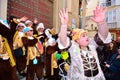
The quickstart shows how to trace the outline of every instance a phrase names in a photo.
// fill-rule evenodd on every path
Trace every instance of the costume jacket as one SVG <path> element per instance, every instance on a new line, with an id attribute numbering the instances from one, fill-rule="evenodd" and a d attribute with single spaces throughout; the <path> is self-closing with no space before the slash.
<path id="1" fill-rule="evenodd" d="M 0 22 L 0 35 L 2 35 L 3 39 L 4 37 L 3 42 L 5 42 L 5 46 L 7 51 L 10 58 L 11 65 L 13 66 L 17 65 L 16 64 L 14 60 L 13 47 L 13 37 L 16 31 L 16 27 L 18 23 L 16 18 L 15 20 L 14 18 L 13 22 L 10 23 L 10 28 L 6 27 L 5 25 Z"/>
<path id="2" fill-rule="evenodd" d="M 67 73 L 67 80 L 105 80 L 102 70 L 101 70 L 97 54 L 96 49 L 97 45 L 93 38 L 90 39 L 90 44 L 88 45 L 88 49 L 86 50 L 85 51 L 80 49 L 79 44 L 75 43 L 77 42 L 72 41 L 71 42 L 69 38 L 67 38 L 67 42 L 68 42 L 66 46 L 65 47 L 61 45 L 60 40 L 59 42 L 59 38 L 58 40 L 59 48 L 62 49 L 66 48 L 71 44 L 70 48 L 68 50 L 70 53 L 71 58 L 71 62 L 70 67 Z M 111 41 L 111 37 L 110 33 L 109 33 L 105 41 L 99 33 L 98 35 L 103 42 L 104 43 L 109 43 Z"/>

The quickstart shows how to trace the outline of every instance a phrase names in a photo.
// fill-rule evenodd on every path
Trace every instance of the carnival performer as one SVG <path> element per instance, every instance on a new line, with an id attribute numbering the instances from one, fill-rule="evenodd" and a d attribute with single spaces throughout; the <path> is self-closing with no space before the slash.
<path id="1" fill-rule="evenodd" d="M 27 58 L 27 71 L 26 80 L 34 80 L 34 77 L 36 73 L 36 76 L 38 79 L 39 80 L 42 78 L 42 67 L 41 58 L 40 57 L 42 53 L 43 55 L 43 48 L 41 44 L 38 39 L 33 36 L 33 29 L 31 27 L 28 27 L 24 28 L 24 30 L 25 36 L 22 37 L 22 41 L 24 46 L 25 46 Z"/>
<path id="2" fill-rule="evenodd" d="M 45 64 L 46 76 L 47 80 L 60 80 L 59 73 L 59 71 L 57 63 L 56 54 L 57 54 L 59 49 L 57 43 L 57 41 L 56 41 L 58 37 L 58 35 L 54 33 L 53 28 L 51 29 L 47 28 L 45 31 L 45 35 L 47 36 L 46 40 L 47 39 L 45 43 L 45 62 L 44 66 Z"/>
<path id="3" fill-rule="evenodd" d="M 21 39 L 24 35 L 24 32 L 23 31 L 25 27 L 26 27 L 24 23 L 20 22 L 20 24 L 19 22 L 16 28 L 17 31 L 16 32 L 13 39 L 13 47 L 14 53 L 16 60 L 16 67 L 19 74 L 20 75 L 24 77 L 26 76 L 26 70 L 25 72 L 26 64 L 26 60 L 25 47 L 24 47 Z"/>
<path id="4" fill-rule="evenodd" d="M 61 26 L 59 35 L 58 44 L 60 45 L 58 45 L 60 49 L 64 49 L 68 47 L 69 47 L 68 51 L 70 52 L 71 60 L 71 62 L 70 67 L 67 73 L 67 80 L 105 80 L 105 78 L 100 66 L 96 50 L 97 45 L 94 39 L 92 38 L 88 38 L 87 33 L 88 32 L 83 29 L 81 29 L 75 28 L 77 29 L 73 29 L 72 34 L 72 40 L 70 40 L 67 36 L 68 17 L 68 10 L 63 8 L 63 10 L 61 10 L 59 14 L 61 22 Z M 106 7 L 105 9 L 101 6 L 97 6 L 95 10 L 94 11 L 94 17 L 91 18 L 93 21 L 97 23 L 98 27 L 98 36 L 104 43 L 108 43 L 111 42 L 111 34 L 109 32 L 107 25 L 105 21 L 105 17 Z"/>
<path id="5" fill-rule="evenodd" d="M 7 22 L 8 21 L 2 20 L 0 20 L 0 80 L 18 80 L 18 78 L 16 72 L 16 65 L 15 58 L 13 52 L 13 37 L 16 31 L 16 27 L 18 23 L 18 22 L 23 21 L 24 21 L 28 18 L 27 17 L 23 17 L 19 19 L 18 19 L 14 17 L 10 17 L 9 20 L 9 26 Z"/>

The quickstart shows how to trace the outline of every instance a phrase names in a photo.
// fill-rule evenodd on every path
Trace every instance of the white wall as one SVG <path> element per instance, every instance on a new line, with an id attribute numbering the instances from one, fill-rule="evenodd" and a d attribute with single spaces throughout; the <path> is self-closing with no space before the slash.
<path id="1" fill-rule="evenodd" d="M 116 0 L 116 5 L 120 5 L 120 0 Z"/>
<path id="2" fill-rule="evenodd" d="M 7 18 L 7 0 L 0 0 L 0 18 L 6 20 Z"/>

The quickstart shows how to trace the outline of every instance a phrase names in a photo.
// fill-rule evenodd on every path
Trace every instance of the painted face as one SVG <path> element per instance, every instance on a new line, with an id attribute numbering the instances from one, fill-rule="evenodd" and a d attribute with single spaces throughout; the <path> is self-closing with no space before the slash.
<path id="1" fill-rule="evenodd" d="M 27 33 L 28 36 L 33 36 L 33 30 L 29 30 Z"/>
<path id="2" fill-rule="evenodd" d="M 87 47 L 89 43 L 89 39 L 87 35 L 85 34 L 87 33 L 82 33 L 79 39 L 75 41 L 82 47 Z"/>
<path id="3" fill-rule="evenodd" d="M 38 31 L 42 33 L 43 33 L 44 29 L 45 28 L 39 28 Z"/>
<path id="4" fill-rule="evenodd" d="M 24 30 L 24 26 L 18 26 L 18 31 L 22 32 Z"/>
<path id="5" fill-rule="evenodd" d="M 26 25 L 29 27 L 30 27 L 34 24 L 31 22 L 30 22 Z"/>

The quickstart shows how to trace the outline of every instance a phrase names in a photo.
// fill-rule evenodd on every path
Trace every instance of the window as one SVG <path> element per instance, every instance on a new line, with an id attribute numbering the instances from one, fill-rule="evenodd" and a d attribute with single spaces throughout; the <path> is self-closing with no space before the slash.
<path id="1" fill-rule="evenodd" d="M 111 0 L 107 0 L 106 5 L 107 6 L 111 6 Z"/>
<path id="2" fill-rule="evenodd" d="M 81 15 L 82 7 L 81 9 L 82 3 L 82 2 L 83 1 L 79 0 L 79 15 Z"/>
<path id="3" fill-rule="evenodd" d="M 106 19 L 108 23 L 116 22 L 116 9 L 108 11 L 106 15 L 107 15 L 107 18 Z"/>
<path id="4" fill-rule="evenodd" d="M 116 21 L 116 10 L 113 10 L 113 15 L 112 18 L 113 16 L 113 21 Z"/>

